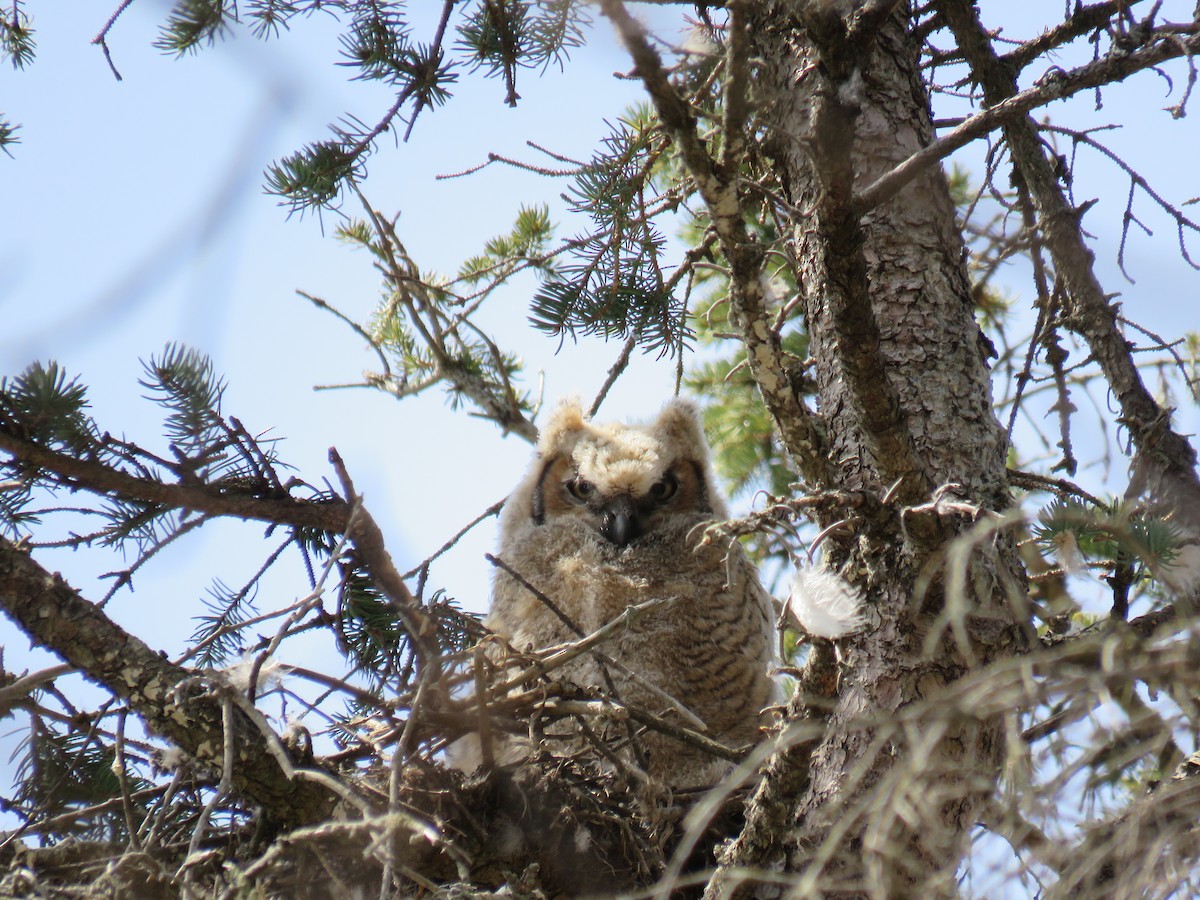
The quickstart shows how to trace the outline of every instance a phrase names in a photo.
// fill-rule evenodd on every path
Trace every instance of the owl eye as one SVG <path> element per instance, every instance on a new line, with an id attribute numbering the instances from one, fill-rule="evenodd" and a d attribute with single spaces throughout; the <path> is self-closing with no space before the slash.
<path id="1" fill-rule="evenodd" d="M 571 495 L 580 500 L 586 500 L 594 495 L 596 489 L 594 484 L 582 478 L 576 478 L 566 483 L 567 489 Z"/>
<path id="2" fill-rule="evenodd" d="M 651 497 L 660 502 L 664 502 L 672 497 L 677 491 L 678 483 L 673 475 L 668 474 L 666 477 L 652 485 L 649 491 Z"/>

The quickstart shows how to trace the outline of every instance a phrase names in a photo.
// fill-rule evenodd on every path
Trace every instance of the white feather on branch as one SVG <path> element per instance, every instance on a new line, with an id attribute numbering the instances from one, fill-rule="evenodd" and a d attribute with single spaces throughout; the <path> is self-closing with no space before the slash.
<path id="1" fill-rule="evenodd" d="M 801 568 L 797 570 L 786 607 L 788 613 L 793 622 L 810 635 L 830 639 L 842 638 L 864 628 L 867 623 L 863 614 L 864 600 L 860 591 L 840 576 L 823 568 Z"/>

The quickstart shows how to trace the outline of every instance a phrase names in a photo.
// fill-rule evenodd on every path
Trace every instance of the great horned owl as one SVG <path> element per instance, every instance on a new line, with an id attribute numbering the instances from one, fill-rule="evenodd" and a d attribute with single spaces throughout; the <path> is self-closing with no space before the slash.
<path id="1" fill-rule="evenodd" d="M 644 685 L 648 681 L 704 723 L 706 735 L 732 748 L 756 742 L 761 712 L 775 697 L 769 673 L 775 646 L 773 606 L 754 569 L 734 541 L 704 541 L 705 526 L 727 515 L 710 469 L 709 454 L 695 407 L 674 399 L 650 425 L 596 424 L 585 418 L 577 401 L 561 404 L 544 427 L 532 466 L 506 502 L 500 521 L 500 555 L 504 563 L 550 600 L 579 631 L 589 634 L 631 606 L 655 598 L 673 598 L 619 630 L 598 648 L 640 676 L 640 682 L 624 673 L 585 655 L 552 675 L 591 688 L 615 687 L 619 699 L 682 725 L 690 725 L 667 698 Z M 579 637 L 546 603 L 504 571 L 497 572 L 487 626 L 519 650 L 543 648 Z M 672 788 L 712 784 L 728 770 L 729 763 L 651 730 L 636 739 L 648 776 Z M 563 735 L 564 722 L 550 746 L 558 754 L 580 740 Z M 500 757 L 509 759 L 529 750 L 510 743 Z"/>

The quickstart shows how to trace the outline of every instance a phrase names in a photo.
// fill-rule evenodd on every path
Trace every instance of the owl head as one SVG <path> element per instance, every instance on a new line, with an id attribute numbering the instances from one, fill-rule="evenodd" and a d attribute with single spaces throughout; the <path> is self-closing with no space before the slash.
<path id="1" fill-rule="evenodd" d="M 509 500 L 509 507 L 521 506 L 536 527 L 551 519 L 573 518 L 586 525 L 616 547 L 624 547 L 655 530 L 664 521 L 680 514 L 724 518 L 726 511 L 711 474 L 708 449 L 695 406 L 677 398 L 668 403 L 654 421 L 646 425 L 598 424 L 586 419 L 578 400 L 567 400 L 557 408 L 541 431 L 536 459 L 524 482 Z"/>

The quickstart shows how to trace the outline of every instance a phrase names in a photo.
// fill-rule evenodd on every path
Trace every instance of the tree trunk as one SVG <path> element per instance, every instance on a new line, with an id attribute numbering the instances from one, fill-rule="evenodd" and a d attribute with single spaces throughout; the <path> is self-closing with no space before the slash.
<path id="1" fill-rule="evenodd" d="M 993 414 L 984 340 L 975 322 L 961 239 L 945 177 L 936 169 L 876 209 L 857 210 L 853 194 L 933 140 L 929 98 L 917 68 L 919 49 L 904 7 L 856 33 L 828 8 L 791 15 L 781 3 L 752 12 L 753 56 L 764 61 L 757 84 L 776 172 L 791 204 L 794 253 L 822 417 L 837 488 L 868 502 L 830 515 L 827 525 L 845 519 L 825 543 L 826 564 L 837 568 L 866 596 L 873 627 L 838 645 L 838 682 L 826 736 L 811 752 L 776 757 L 749 810 L 750 828 L 726 853 L 710 896 L 729 890 L 736 870 L 767 868 L 805 874 L 808 889 L 907 896 L 916 887 L 938 894 L 950 892 L 978 802 L 995 785 L 1002 743 L 998 724 L 969 717 L 935 723 L 939 734 L 921 751 L 920 742 L 931 736 L 877 727 L 904 706 L 929 699 L 971 667 L 1015 651 L 1021 644 L 1007 597 L 1024 580 L 1011 540 L 993 530 L 955 569 L 945 560 L 950 542 L 980 516 L 1007 508 L 1006 435 Z M 781 818 L 777 785 L 808 763 L 807 786 Z M 792 831 L 774 846 L 753 827 L 771 817 Z M 789 717 L 804 716 L 805 698 L 796 698 Z M 956 514 L 934 500 L 955 499 Z M 777 889 L 760 884 L 758 892 L 773 896 Z"/>

